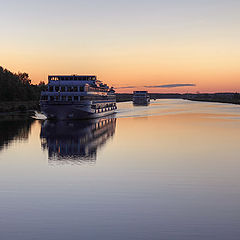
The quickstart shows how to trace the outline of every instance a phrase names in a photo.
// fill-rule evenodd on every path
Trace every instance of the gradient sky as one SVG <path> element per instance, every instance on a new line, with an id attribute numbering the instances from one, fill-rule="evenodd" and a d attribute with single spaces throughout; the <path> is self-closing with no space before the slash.
<path id="1" fill-rule="evenodd" d="M 154 92 L 187 92 L 240 91 L 240 0 L 128 0 L 115 1 L 103 0 L 90 0 L 86 1 L 78 0 L 43 0 L 39 1 L 19 0 L 0 1 L 1 5 L 0 65 L 14 72 L 23 71 L 28 72 L 34 83 L 47 79 L 47 74 L 95 74 L 103 81 L 118 88 L 119 93 L 143 89 L 142 86 L 158 86 L 174 84 L 174 88 L 163 87 L 144 89 Z M 176 87 L 177 84 L 196 84 L 196 86 L 186 86 Z M 126 86 L 134 87 L 127 90 Z"/>

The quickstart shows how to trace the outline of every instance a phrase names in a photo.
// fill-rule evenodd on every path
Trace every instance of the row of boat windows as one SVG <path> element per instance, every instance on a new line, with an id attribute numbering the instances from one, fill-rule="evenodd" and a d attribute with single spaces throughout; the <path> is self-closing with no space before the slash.
<path id="1" fill-rule="evenodd" d="M 110 108 L 112 108 L 116 107 L 116 103 L 111 103 L 107 104 L 103 105 L 105 106 L 97 105 L 93 104 L 95 105 L 91 105 L 91 108 L 94 109 Z"/>
<path id="2" fill-rule="evenodd" d="M 54 81 L 60 81 L 58 80 L 67 81 L 83 81 L 96 80 L 96 76 L 53 76 L 49 77 L 49 80 Z"/>
<path id="3" fill-rule="evenodd" d="M 109 111 L 116 109 L 118 108 L 115 106 L 112 107 L 107 107 L 96 109 L 95 108 L 95 113 L 99 113 Z"/>
<path id="4" fill-rule="evenodd" d="M 97 96 L 99 95 L 95 96 L 53 96 L 43 95 L 42 97 L 41 95 L 41 100 L 46 101 L 74 101 L 91 100 L 105 100 L 107 98 L 109 101 L 110 99 L 115 100 L 115 96 Z"/>
<path id="5" fill-rule="evenodd" d="M 101 95 L 103 96 L 99 95 L 91 95 L 87 96 L 83 96 L 83 99 L 86 100 L 116 100 L 116 96 L 114 95 Z"/>
<path id="6" fill-rule="evenodd" d="M 51 96 L 43 95 L 41 98 L 41 100 L 50 101 L 48 100 L 53 101 L 61 101 L 59 100 L 64 101 L 79 101 L 83 100 L 83 96 Z"/>
<path id="7" fill-rule="evenodd" d="M 86 91 L 97 92 L 107 92 L 108 90 L 109 89 L 99 88 L 95 88 L 87 86 L 83 87 L 85 86 L 79 86 L 81 87 L 77 86 L 49 86 L 48 89 L 49 92 L 82 92 Z"/>
<path id="8" fill-rule="evenodd" d="M 60 86 L 62 87 L 57 86 L 53 87 L 55 86 L 49 86 L 48 89 L 49 92 L 60 92 L 58 91 L 63 92 L 84 92 L 84 88 L 83 86 L 77 87 L 79 86 Z"/>

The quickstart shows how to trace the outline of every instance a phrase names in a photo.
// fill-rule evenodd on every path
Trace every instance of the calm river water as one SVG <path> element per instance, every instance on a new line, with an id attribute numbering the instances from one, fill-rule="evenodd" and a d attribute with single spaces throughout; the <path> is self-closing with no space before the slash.
<path id="1" fill-rule="evenodd" d="M 116 115 L 110 118 L 91 121 L 57 122 L 17 119 L 1 119 L 0 124 L 0 239 L 36 240 L 97 239 L 114 240 L 127 239 L 166 240 L 225 239 L 229 240 L 240 239 L 240 106 L 227 104 L 194 102 L 179 100 L 156 100 L 146 107 L 135 107 L 130 103 L 120 103 Z"/>

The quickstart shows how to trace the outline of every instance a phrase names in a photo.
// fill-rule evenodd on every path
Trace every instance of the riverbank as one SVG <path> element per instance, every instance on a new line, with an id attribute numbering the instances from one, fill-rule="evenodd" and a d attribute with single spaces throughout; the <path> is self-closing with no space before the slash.
<path id="1" fill-rule="evenodd" d="M 153 99 L 181 99 L 193 101 L 215 102 L 233 104 L 240 104 L 240 94 L 236 93 L 225 93 L 203 94 L 182 94 L 174 93 L 168 94 L 154 93 L 150 93 L 150 98 Z M 33 111 L 37 110 L 38 111 L 40 110 L 39 101 L 1 101 L 0 104 L 0 115 L 6 114 L 7 115 L 18 113 L 24 113 Z M 123 102 L 132 101 L 133 95 L 134 94 L 126 93 L 117 93 L 116 96 L 116 101 L 119 102 Z"/>
<path id="2" fill-rule="evenodd" d="M 19 113 L 23 113 L 31 111 L 38 110 L 40 109 L 39 105 L 39 101 L 1 101 L 0 104 L 0 114 L 4 114 Z"/>
<path id="3" fill-rule="evenodd" d="M 235 104 L 239 105 L 240 103 L 240 94 L 236 93 L 215 93 L 213 94 L 185 94 L 183 95 L 183 99 L 193 101 L 211 102 L 225 103 L 230 104 Z"/>
<path id="4" fill-rule="evenodd" d="M 40 110 L 39 101 L 1 101 L 0 104 L 0 114 L 23 113 L 29 111 Z M 181 98 L 181 94 L 158 94 L 154 93 L 156 94 L 150 94 L 151 99 L 174 98 Z M 124 94 L 120 93 L 117 93 L 116 96 L 116 101 L 119 102 L 123 102 L 132 101 L 133 95 L 134 94 L 127 94 L 129 93 Z"/>

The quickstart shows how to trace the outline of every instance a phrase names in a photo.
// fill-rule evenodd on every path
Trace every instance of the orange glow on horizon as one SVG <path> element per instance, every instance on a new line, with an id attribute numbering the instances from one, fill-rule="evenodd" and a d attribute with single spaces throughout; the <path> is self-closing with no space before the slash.
<path id="1" fill-rule="evenodd" d="M 53 1 L 45 1 L 31 2 L 25 0 L 21 1 L 7 1 L 3 3 L 4 10 L 0 17 L 4 23 L 0 46 L 1 58 L 0 65 L 14 72 L 28 72 L 33 83 L 46 82 L 48 74 L 92 74 L 97 75 L 99 79 L 113 87 L 137 86 L 133 89 L 117 89 L 118 92 L 131 92 L 145 86 L 154 86 L 174 84 L 195 84 L 197 87 L 157 88 L 144 89 L 153 92 L 227 92 L 225 91 L 240 92 L 240 69 L 239 65 L 240 53 L 239 43 L 240 39 L 239 29 L 240 19 L 239 10 L 240 2 L 227 0 L 215 1 L 157 1 L 153 0 L 145 1 L 113 1 L 72 1 L 62 1 L 57 4 Z"/>
<path id="2" fill-rule="evenodd" d="M 2 66 L 14 72 L 28 72 L 33 83 L 37 84 L 41 81 L 47 82 L 47 76 L 51 74 L 92 74 L 97 75 L 99 79 L 111 86 L 115 87 L 117 92 L 130 93 L 135 90 L 147 90 L 150 92 L 170 93 L 203 92 L 240 92 L 240 70 L 239 65 L 240 49 L 236 48 L 236 43 L 227 42 L 215 41 L 211 38 L 208 43 L 202 36 L 202 39 L 193 40 L 185 39 L 182 43 L 166 42 L 165 40 L 160 42 L 153 42 L 150 46 L 140 42 L 133 44 L 120 46 L 121 48 L 115 48 L 91 49 L 91 45 L 83 49 L 77 49 L 68 48 L 59 50 L 59 46 L 46 49 L 42 48 L 26 51 L 14 47 L 10 50 L 4 50 L 1 55 Z M 195 87 L 159 88 L 142 88 L 145 86 L 167 85 L 170 84 L 195 84 Z M 120 88 L 118 87 L 134 86 L 137 88 Z"/>

